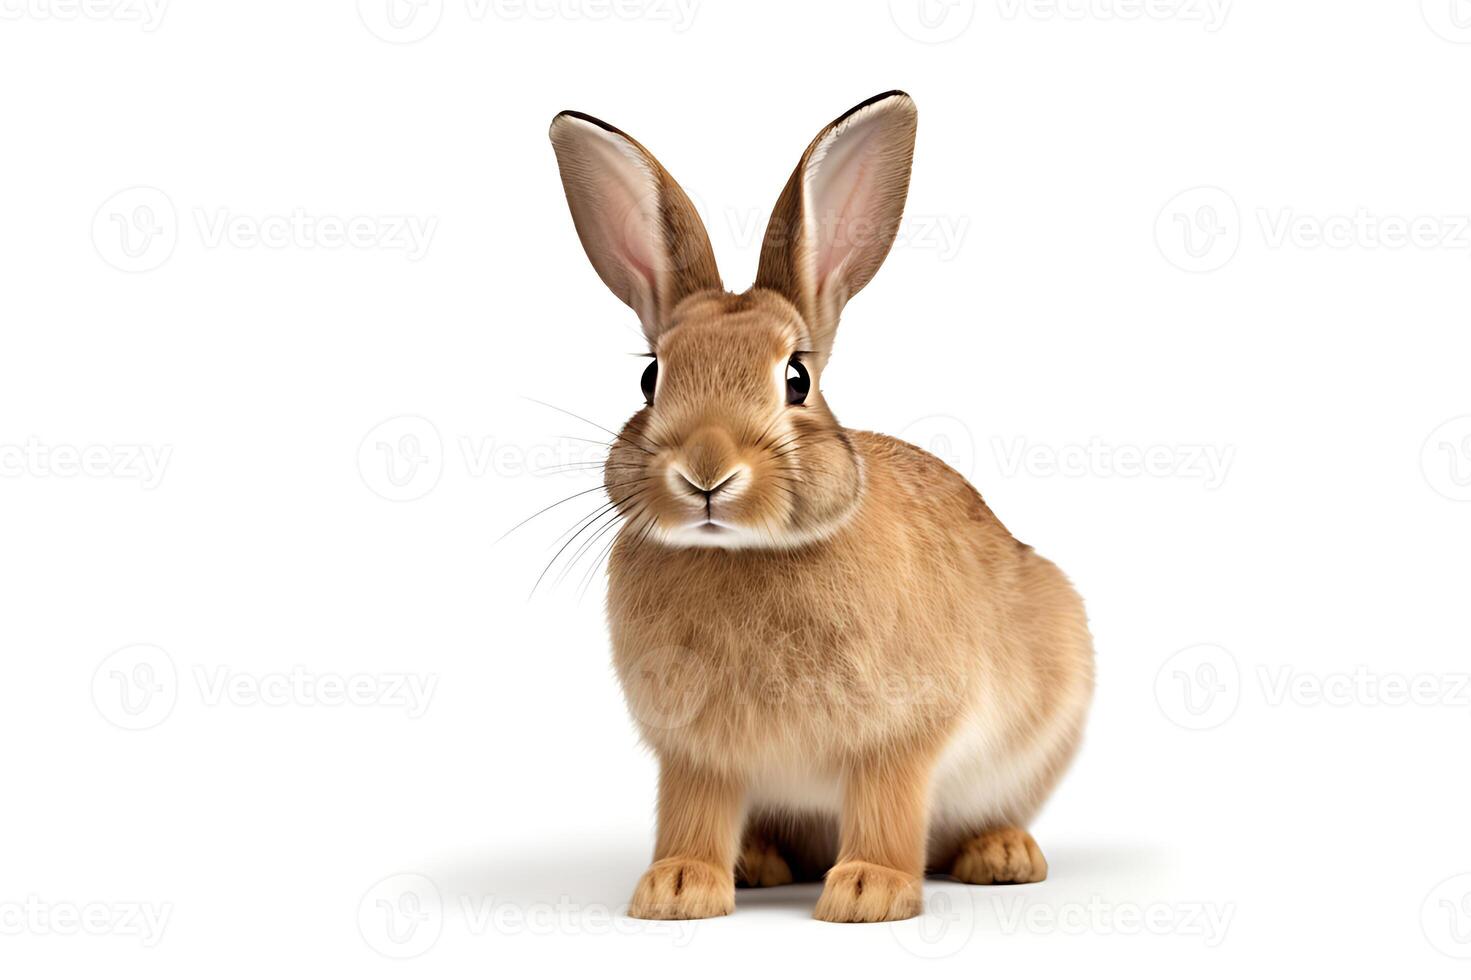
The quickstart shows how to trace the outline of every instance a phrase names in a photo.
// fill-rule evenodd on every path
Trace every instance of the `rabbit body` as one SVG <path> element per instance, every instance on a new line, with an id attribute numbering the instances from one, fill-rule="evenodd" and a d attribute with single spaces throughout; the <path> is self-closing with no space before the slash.
<path id="1" fill-rule="evenodd" d="M 825 127 L 807 148 L 773 210 L 754 287 L 738 295 L 724 290 L 704 226 L 682 190 L 646 149 L 619 130 L 578 112 L 558 115 L 550 132 L 579 237 L 600 278 L 639 315 L 652 357 L 640 379 L 646 403 L 612 442 L 603 477 L 619 527 L 610 555 L 608 610 L 616 667 L 635 721 L 661 763 L 655 860 L 636 888 L 629 914 L 649 918 L 695 918 L 731 912 L 736 879 L 753 887 L 823 877 L 816 917 L 844 922 L 900 919 L 919 914 L 926 870 L 981 884 L 1039 881 L 1047 863 L 1026 828 L 1078 745 L 1092 688 L 1092 653 L 1082 603 L 1059 569 L 1011 536 L 965 479 L 931 454 L 890 437 L 841 427 L 818 383 L 830 358 L 840 310 L 873 276 L 895 238 L 907 191 L 917 118 L 910 98 L 893 91 L 864 102 Z"/>

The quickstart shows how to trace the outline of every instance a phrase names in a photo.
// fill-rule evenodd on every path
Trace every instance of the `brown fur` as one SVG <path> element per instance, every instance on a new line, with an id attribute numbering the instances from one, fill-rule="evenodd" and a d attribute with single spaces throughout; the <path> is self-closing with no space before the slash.
<path id="1" fill-rule="evenodd" d="M 659 372 L 657 394 L 616 439 L 604 471 L 609 493 L 625 520 L 610 554 L 608 610 L 615 664 L 635 719 L 661 763 L 656 861 L 635 890 L 632 916 L 696 918 L 731 911 L 736 877 L 756 886 L 827 876 L 815 916 L 832 921 L 876 921 L 916 915 L 927 868 L 978 883 L 1041 880 L 1046 862 L 1024 829 L 1075 751 L 1091 691 L 1092 651 L 1081 601 L 1057 568 L 1012 537 L 966 480 L 933 456 L 893 438 L 841 428 L 823 400 L 819 381 L 840 306 L 867 281 L 889 248 L 903 200 L 914 130 L 912 102 L 899 94 L 865 104 L 827 127 L 803 156 L 775 214 L 757 286 L 741 295 L 656 271 L 669 255 L 638 256 L 624 267 L 618 249 L 593 257 L 604 277 L 661 298 L 644 320 Z M 601 133 L 553 126 L 583 243 L 615 240 L 583 225 L 603 188 L 587 186 Z M 857 201 L 873 240 L 837 243 L 793 201 Z M 662 201 L 662 229 L 691 227 L 663 174 L 636 163 L 623 183 L 653 172 L 647 191 Z M 810 351 L 811 392 L 803 404 L 787 405 L 782 369 L 793 352 Z M 678 260 L 687 268 L 714 268 L 712 256 Z M 823 160 L 849 162 L 838 177 L 822 172 Z M 703 234 L 670 250 L 709 248 Z M 634 247 L 662 236 L 640 230 Z M 846 213 L 827 227 L 856 226 Z"/>

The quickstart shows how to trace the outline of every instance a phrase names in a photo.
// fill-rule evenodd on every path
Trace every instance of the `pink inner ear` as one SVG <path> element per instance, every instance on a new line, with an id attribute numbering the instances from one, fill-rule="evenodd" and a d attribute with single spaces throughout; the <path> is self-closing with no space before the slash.
<path id="1" fill-rule="evenodd" d="M 814 230 L 814 279 L 819 294 L 827 292 L 851 255 L 877 242 L 879 233 L 878 200 L 869 150 L 878 128 L 873 122 L 860 122 L 863 131 L 834 134 L 824 152 L 809 163 L 809 220 Z"/>
<path id="2" fill-rule="evenodd" d="M 640 241 L 636 235 L 626 234 L 616 246 L 618 257 L 645 285 L 648 290 L 652 291 L 655 283 L 655 270 L 652 253 L 647 240 Z"/>
<path id="3" fill-rule="evenodd" d="M 607 248 L 606 259 L 621 266 L 632 293 L 628 299 L 642 316 L 651 315 L 656 293 L 659 262 L 658 246 L 660 231 L 658 227 L 657 179 L 632 148 L 619 141 L 600 136 L 595 146 L 603 164 L 594 171 L 598 188 L 595 196 L 600 205 L 598 218 Z"/>

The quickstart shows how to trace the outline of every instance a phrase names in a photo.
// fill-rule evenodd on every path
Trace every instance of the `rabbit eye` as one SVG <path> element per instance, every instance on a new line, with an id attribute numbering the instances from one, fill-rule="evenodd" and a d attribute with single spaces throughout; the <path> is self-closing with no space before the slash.
<path id="1" fill-rule="evenodd" d="M 658 365 L 657 360 L 651 359 L 641 375 L 641 388 L 647 403 L 651 405 L 653 404 L 658 372 Z"/>
<path id="2" fill-rule="evenodd" d="M 807 370 L 797 357 L 793 356 L 788 363 L 786 371 L 787 401 L 789 405 L 802 405 L 808 396 L 811 386 L 811 379 Z"/>

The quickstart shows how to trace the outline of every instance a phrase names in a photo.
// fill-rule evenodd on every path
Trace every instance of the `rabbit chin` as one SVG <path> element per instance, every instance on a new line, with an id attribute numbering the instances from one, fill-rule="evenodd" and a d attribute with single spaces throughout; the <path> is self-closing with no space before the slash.
<path id="1" fill-rule="evenodd" d="M 851 517 L 855 508 L 851 508 L 836 519 L 812 528 L 745 526 L 719 520 L 694 522 L 673 528 L 658 524 L 649 536 L 671 548 L 715 548 L 729 550 L 759 550 L 778 551 L 798 548 L 829 538 L 843 527 Z"/>
<path id="2" fill-rule="evenodd" d="M 764 528 L 751 528 L 718 520 L 694 522 L 683 526 L 670 528 L 660 525 L 656 528 L 654 536 L 670 547 L 683 548 L 719 548 L 728 550 L 790 547 L 785 533 Z"/>

